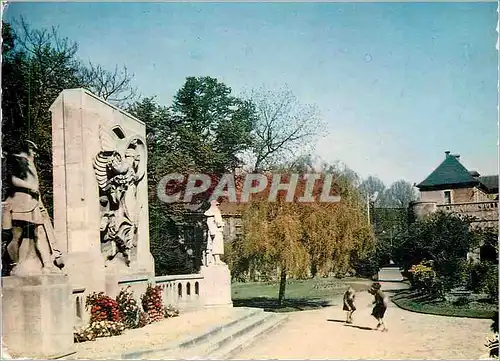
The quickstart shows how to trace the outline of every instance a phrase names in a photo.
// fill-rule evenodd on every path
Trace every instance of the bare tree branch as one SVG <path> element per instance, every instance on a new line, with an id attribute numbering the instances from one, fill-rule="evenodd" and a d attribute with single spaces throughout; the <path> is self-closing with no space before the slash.
<path id="1" fill-rule="evenodd" d="M 258 122 L 255 132 L 255 142 L 253 146 L 254 157 L 253 168 L 258 169 L 263 166 L 268 166 L 277 159 L 283 162 L 291 158 L 296 157 L 297 153 L 311 151 L 318 136 L 322 124 L 317 107 L 310 105 L 302 105 L 291 91 L 285 88 L 275 92 L 261 88 L 250 93 L 249 98 L 255 105 L 258 115 Z"/>
<path id="2" fill-rule="evenodd" d="M 89 90 L 98 96 L 118 106 L 123 107 L 137 99 L 138 95 L 136 88 L 131 86 L 131 83 L 134 75 L 129 73 L 127 67 L 123 66 L 120 70 L 117 65 L 113 71 L 106 70 L 101 65 L 95 65 L 91 62 L 89 62 L 88 66 L 81 66 L 81 75 Z"/>

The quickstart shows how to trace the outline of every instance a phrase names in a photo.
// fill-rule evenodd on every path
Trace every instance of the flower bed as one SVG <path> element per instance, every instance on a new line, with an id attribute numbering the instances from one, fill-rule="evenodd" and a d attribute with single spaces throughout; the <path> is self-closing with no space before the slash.
<path id="1" fill-rule="evenodd" d="M 89 325 L 74 331 L 74 341 L 78 343 L 95 340 L 101 337 L 108 337 L 120 335 L 127 329 L 141 328 L 151 323 L 156 322 L 169 317 L 175 317 L 179 315 L 179 310 L 171 305 L 164 307 L 162 298 L 163 290 L 162 286 L 155 286 L 148 284 L 146 291 L 141 297 L 141 304 L 138 303 L 130 286 L 124 289 L 122 289 L 115 300 L 101 292 L 88 295 L 86 301 L 86 310 L 90 310 L 90 320 Z M 141 311 L 140 304 L 143 308 Z"/>

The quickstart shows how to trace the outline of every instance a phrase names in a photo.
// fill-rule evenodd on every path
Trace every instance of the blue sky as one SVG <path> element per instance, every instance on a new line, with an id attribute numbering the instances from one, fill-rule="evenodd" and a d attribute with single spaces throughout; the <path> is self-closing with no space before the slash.
<path id="1" fill-rule="evenodd" d="M 10 4 L 4 15 L 7 21 L 22 16 L 34 28 L 58 26 L 60 34 L 78 42 L 80 58 L 112 68 L 123 63 L 135 76 L 135 84 L 144 96 L 157 95 L 160 102 L 167 106 L 187 76 L 213 76 L 226 83 L 237 93 L 264 85 L 277 89 L 287 85 L 302 102 L 316 104 L 328 126 L 328 135 L 318 142 L 316 153 L 327 161 L 340 160 L 363 176 L 376 175 L 388 184 L 400 178 L 419 183 L 443 160 L 445 149 L 460 154 L 464 165 L 483 174 L 498 174 L 497 141 L 497 56 L 496 45 L 497 3 L 477 3 L 18 3 Z"/>

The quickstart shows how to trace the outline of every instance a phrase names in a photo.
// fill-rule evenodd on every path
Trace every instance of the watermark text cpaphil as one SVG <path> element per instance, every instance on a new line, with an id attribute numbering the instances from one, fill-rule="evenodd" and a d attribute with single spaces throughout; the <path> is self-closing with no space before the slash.
<path id="1" fill-rule="evenodd" d="M 270 175 L 258 173 L 250 173 L 240 176 L 228 173 L 218 177 L 200 173 L 190 174 L 172 173 L 163 177 L 157 185 L 157 196 L 162 202 L 169 203 L 183 202 L 188 203 L 192 202 L 194 197 L 205 193 L 210 194 L 210 201 L 222 197 L 226 198 L 230 202 L 236 202 L 245 203 L 250 201 L 253 194 L 267 194 L 267 200 L 273 202 L 277 200 L 279 194 L 286 193 L 285 202 L 323 202 L 332 203 L 340 201 L 340 196 L 332 193 L 334 185 L 334 174 L 309 173 L 305 174 L 291 173 L 283 174 L 277 173 Z"/>

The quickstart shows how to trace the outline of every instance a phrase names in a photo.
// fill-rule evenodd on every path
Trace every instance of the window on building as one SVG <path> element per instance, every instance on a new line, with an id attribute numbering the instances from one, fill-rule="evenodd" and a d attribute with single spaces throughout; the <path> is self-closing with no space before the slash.
<path id="1" fill-rule="evenodd" d="M 444 191 L 445 204 L 449 204 L 453 203 L 451 201 L 451 191 Z"/>

